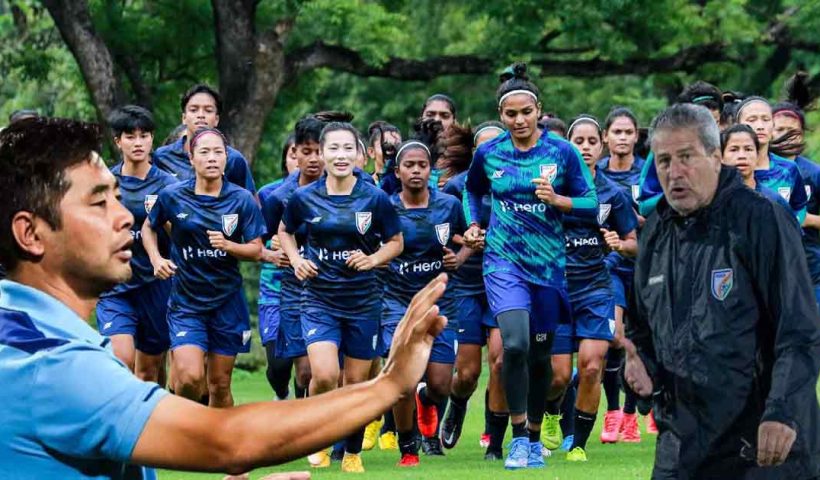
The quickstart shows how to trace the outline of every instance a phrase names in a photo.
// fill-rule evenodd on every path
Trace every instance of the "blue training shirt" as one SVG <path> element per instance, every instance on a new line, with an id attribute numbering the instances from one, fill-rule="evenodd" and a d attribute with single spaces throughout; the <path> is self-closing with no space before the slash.
<path id="1" fill-rule="evenodd" d="M 319 306 L 349 317 L 368 312 L 373 301 L 381 297 L 381 287 L 373 270 L 361 272 L 348 267 L 345 262 L 354 251 L 359 250 L 368 255 L 377 251 L 381 240 L 386 241 L 401 232 L 398 218 L 385 192 L 358 178 L 350 195 L 328 195 L 325 176 L 310 185 L 300 188 L 293 194 L 284 211 L 283 220 L 287 232 L 293 234 L 306 225 L 307 245 L 305 258 L 310 260 L 318 267 L 318 275 L 306 282 L 302 300 L 303 306 Z"/>
<path id="2" fill-rule="evenodd" d="M 154 270 L 149 258 L 143 246 L 141 230 L 146 218 L 156 202 L 161 189 L 178 182 L 175 178 L 169 174 L 152 165 L 145 179 L 123 175 L 122 170 L 123 163 L 119 163 L 110 169 L 118 181 L 121 194 L 121 203 L 134 215 L 134 222 L 131 228 L 131 235 L 134 242 L 131 247 L 132 253 L 132 258 L 130 262 L 132 273 L 131 279 L 116 286 L 110 291 L 103 294 L 105 296 L 120 294 L 158 280 L 154 275 Z M 169 249 L 169 240 L 165 231 L 162 229 L 157 232 L 159 249 L 162 255 L 167 256 Z"/>
<path id="3" fill-rule="evenodd" d="M 399 218 L 404 244 L 403 252 L 390 262 L 388 272 L 384 279 L 385 283 L 384 296 L 408 307 L 414 295 L 423 288 L 436 276 L 445 271 L 443 263 L 444 247 L 455 250 L 454 236 L 463 234 L 466 227 L 462 206 L 458 199 L 446 193 L 437 192 L 435 188 L 428 187 L 430 192 L 428 206 L 424 208 L 407 208 L 403 203 L 398 192 L 389 198 Z M 457 316 L 454 299 L 454 285 L 450 283 L 438 304 L 442 313 L 450 319 L 446 328 L 455 329 Z"/>
<path id="4" fill-rule="evenodd" d="M 3 420 L 0 425 L 0 478 L 7 480 L 40 479 L 78 480 L 95 479 L 142 479 L 141 468 L 127 464 L 145 425 L 157 405 L 168 393 L 156 384 L 140 381 L 112 353 L 109 340 L 98 333 L 73 311 L 57 299 L 39 290 L 8 280 L 0 281 L 0 385 L 0 400 L 3 406 Z"/>
<path id="5" fill-rule="evenodd" d="M 564 215 L 564 223 L 567 253 L 567 268 L 566 272 L 569 292 L 573 299 L 601 292 L 610 293 L 612 288 L 609 271 L 605 264 L 605 251 L 606 245 L 600 229 L 604 228 L 614 231 L 621 237 L 638 228 L 638 220 L 631 203 L 621 187 L 605 175 L 599 168 L 594 180 L 599 206 L 597 218 L 580 217 L 570 214 Z"/>
<path id="6" fill-rule="evenodd" d="M 482 196 L 492 193 L 492 212 L 487 233 L 483 270 L 484 275 L 516 269 L 532 284 L 565 288 L 565 242 L 562 222 L 563 214 L 556 208 L 547 205 L 536 197 L 534 179 L 546 174 L 557 194 L 572 198 L 572 210 L 576 215 L 596 218 L 598 205 L 591 176 L 580 154 L 572 144 L 549 134 L 545 129 L 534 147 L 524 152 L 514 146 L 510 133 L 506 132 L 480 146 L 476 151 L 468 173 L 466 184 L 471 219 L 480 218 Z"/>
<path id="7" fill-rule="evenodd" d="M 450 275 L 456 297 L 480 295 L 486 294 L 482 273 L 483 251 L 477 251 L 466 259 L 462 266 Z M 442 189 L 442 191 L 465 201 L 464 189 L 468 172 L 465 171 L 449 179 Z M 491 200 L 489 195 L 485 195 L 482 199 L 482 203 L 478 223 L 484 230 L 488 227 L 491 214 Z M 465 219 L 469 213 L 465 211 Z"/>
<path id="8" fill-rule="evenodd" d="M 162 228 L 168 222 L 172 224 L 171 236 L 172 240 L 171 259 L 178 268 L 174 277 L 169 303 L 170 307 L 189 312 L 203 312 L 217 308 L 241 288 L 242 280 L 237 259 L 221 250 L 211 247 L 207 231 L 220 231 L 228 240 L 238 243 L 246 243 L 266 234 L 264 219 L 254 197 L 250 192 L 229 182 L 223 182 L 219 197 L 195 194 L 195 178 L 172 185 L 163 190 L 149 215 L 150 226 L 156 231 Z"/>
<path id="9" fill-rule="evenodd" d="M 194 177 L 194 171 L 188 154 L 185 150 L 186 137 L 184 136 L 173 143 L 159 148 L 153 153 L 152 162 L 157 166 L 173 175 L 181 181 L 190 179 Z M 228 181 L 251 192 L 257 192 L 251 171 L 246 159 L 239 151 L 228 145 L 227 150 L 227 160 L 224 175 Z"/>
<path id="10" fill-rule="evenodd" d="M 282 269 L 271 263 L 267 262 L 261 262 L 260 267 L 258 305 L 278 305 L 280 301 L 281 281 Z M 266 223 L 267 233 L 264 238 L 266 248 L 271 249 L 271 237 L 276 235 L 278 225 L 271 225 L 265 213 L 265 204 L 267 199 L 282 183 L 284 179 L 280 179 L 263 186 L 257 193 L 262 210 L 263 217 Z"/>
<path id="11" fill-rule="evenodd" d="M 804 156 L 799 156 L 794 160 L 796 165 L 804 182 L 804 186 L 808 201 L 807 204 L 807 214 L 820 215 L 820 200 L 817 195 L 820 190 L 820 166 Z M 803 241 L 810 273 L 814 285 L 820 285 L 820 230 L 813 228 L 803 228 Z"/>
<path id="12" fill-rule="evenodd" d="M 619 187 L 637 212 L 638 206 L 638 199 L 640 195 L 640 184 L 641 174 L 646 160 L 638 155 L 634 155 L 634 160 L 630 169 L 626 171 L 613 171 L 609 169 L 609 165 L 611 157 L 607 156 L 597 162 L 597 166 L 599 173 L 603 173 Z"/>

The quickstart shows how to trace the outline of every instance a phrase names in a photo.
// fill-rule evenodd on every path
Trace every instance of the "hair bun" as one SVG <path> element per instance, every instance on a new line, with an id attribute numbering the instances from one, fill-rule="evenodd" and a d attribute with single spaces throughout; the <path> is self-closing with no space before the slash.
<path id="1" fill-rule="evenodd" d="M 325 123 L 336 122 L 351 123 L 355 116 L 351 113 L 346 111 L 322 111 L 314 114 L 315 118 Z"/>
<path id="2" fill-rule="evenodd" d="M 513 77 L 518 79 L 525 80 L 529 80 L 527 73 L 527 67 L 526 63 L 515 63 L 512 68 L 513 72 Z"/>
<path id="3" fill-rule="evenodd" d="M 812 98 L 809 86 L 809 76 L 807 72 L 803 71 L 797 71 L 792 77 L 788 79 L 785 85 L 785 89 L 788 102 L 792 103 L 802 109 L 807 109 L 812 102 Z"/>

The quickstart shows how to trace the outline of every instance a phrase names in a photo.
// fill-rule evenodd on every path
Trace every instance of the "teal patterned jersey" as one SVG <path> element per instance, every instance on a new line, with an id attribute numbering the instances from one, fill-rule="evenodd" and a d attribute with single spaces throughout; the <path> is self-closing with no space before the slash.
<path id="1" fill-rule="evenodd" d="M 568 142 L 545 131 L 534 147 L 527 151 L 515 149 L 509 131 L 482 145 L 476 152 L 467 177 L 466 188 L 471 219 L 480 218 L 481 197 L 488 193 L 492 198 L 492 211 L 487 231 L 483 274 L 514 271 L 524 276 L 525 280 L 534 284 L 565 288 L 565 241 L 562 221 L 564 216 L 558 209 L 544 203 L 536 197 L 533 179 L 546 175 L 557 193 L 572 199 L 572 214 L 576 217 L 597 218 L 598 203 L 592 178 L 578 151 Z"/>

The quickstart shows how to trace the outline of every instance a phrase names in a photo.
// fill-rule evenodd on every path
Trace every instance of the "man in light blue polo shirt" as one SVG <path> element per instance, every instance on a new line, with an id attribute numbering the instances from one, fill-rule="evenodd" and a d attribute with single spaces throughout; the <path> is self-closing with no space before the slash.
<path id="1" fill-rule="evenodd" d="M 402 395 L 411 395 L 427 364 L 433 340 L 446 324 L 434 304 L 446 288 L 446 277 L 437 278 L 415 298 L 396 334 L 394 348 L 383 372 L 372 381 L 304 400 L 252 404 L 226 409 L 212 409 L 167 393 L 156 384 L 139 381 L 112 353 L 107 340 L 86 325 L 100 294 L 130 277 L 132 215 L 120 202 L 116 180 L 96 153 L 101 140 L 98 126 L 70 120 L 38 118 L 19 122 L 0 132 L 0 191 L 5 192 L 0 207 L 0 263 L 8 268 L 9 279 L 0 281 L 0 405 L 4 406 L 0 429 L 0 479 L 143 479 L 143 470 L 135 465 L 198 471 L 221 471 L 238 474 L 263 465 L 277 464 L 319 450 L 357 430 L 392 406 Z M 303 474 L 285 478 L 308 478 Z"/>

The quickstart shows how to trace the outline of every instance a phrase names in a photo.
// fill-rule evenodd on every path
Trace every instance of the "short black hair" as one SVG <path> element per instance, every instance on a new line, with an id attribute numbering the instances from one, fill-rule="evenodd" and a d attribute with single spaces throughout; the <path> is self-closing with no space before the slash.
<path id="1" fill-rule="evenodd" d="M 314 142 L 319 143 L 320 136 L 325 123 L 317 118 L 313 115 L 307 115 L 296 122 L 294 133 L 296 145 L 303 145 L 310 142 Z"/>
<path id="2" fill-rule="evenodd" d="M 132 133 L 137 130 L 144 132 L 151 133 L 155 132 L 156 126 L 152 114 L 145 108 L 135 105 L 126 105 L 115 110 L 108 116 L 108 122 L 112 130 L 115 137 L 119 137 L 124 133 Z"/>
<path id="3" fill-rule="evenodd" d="M 547 130 L 556 134 L 560 134 L 561 137 L 566 137 L 567 131 L 567 126 L 565 122 L 561 119 L 553 116 L 546 119 L 543 123 L 542 128 Z"/>
<path id="4" fill-rule="evenodd" d="M 282 146 L 281 157 L 281 162 L 280 166 L 282 174 L 286 176 L 288 174 L 287 169 L 287 160 L 290 150 L 295 143 L 295 135 L 292 133 L 287 136 L 285 141 Z"/>
<path id="5" fill-rule="evenodd" d="M 401 137 L 401 132 L 399 128 L 394 125 L 383 120 L 376 120 L 369 125 L 367 129 L 368 135 L 368 142 L 370 147 L 375 146 L 375 141 L 382 141 L 381 134 L 389 132 L 393 132 L 398 133 Z"/>
<path id="6" fill-rule="evenodd" d="M 217 115 L 221 114 L 222 110 L 222 102 L 221 97 L 217 91 L 208 85 L 204 84 L 196 84 L 187 90 L 181 97 L 180 104 L 181 111 L 184 113 L 191 98 L 195 95 L 201 93 L 205 93 L 211 96 L 215 102 Z"/>
<path id="7" fill-rule="evenodd" d="M 12 235 L 11 225 L 13 217 L 20 211 L 30 212 L 45 221 L 56 230 L 62 226 L 59 204 L 71 185 L 66 176 L 66 171 L 73 166 L 93 160 L 92 152 L 100 152 L 101 132 L 99 125 L 66 119 L 36 117 L 21 120 L 10 125 L 0 133 L 0 191 L 4 192 L 4 201 L 0 203 L 0 263 L 10 270 L 14 270 L 19 261 L 30 258 L 19 246 Z"/>
<path id="8" fill-rule="evenodd" d="M 734 134 L 742 133 L 750 136 L 758 152 L 760 148 L 760 143 L 754 130 L 746 124 L 735 124 L 721 132 L 721 153 L 724 152 L 731 137 Z"/>
<path id="9" fill-rule="evenodd" d="M 605 119 L 603 128 L 604 132 L 608 132 L 610 128 L 616 119 L 623 117 L 628 118 L 633 124 L 637 133 L 639 126 L 638 121 L 636 116 L 629 108 L 621 106 L 617 106 L 612 108 Z"/>
<path id="10" fill-rule="evenodd" d="M 320 145 L 324 146 L 325 139 L 328 134 L 335 131 L 346 131 L 352 134 L 355 139 L 357 152 L 361 150 L 363 143 L 361 141 L 359 132 L 353 125 L 347 122 L 340 122 L 335 121 L 326 123 L 320 133 L 319 140 Z"/>
<path id="11" fill-rule="evenodd" d="M 677 103 L 691 103 L 703 106 L 711 110 L 722 111 L 724 105 L 723 94 L 720 89 L 716 86 L 707 82 L 699 80 L 685 87 L 677 99 Z"/>
<path id="12" fill-rule="evenodd" d="M 522 90 L 531 92 L 537 100 L 540 94 L 538 88 L 529 79 L 527 72 L 527 65 L 524 63 L 517 63 L 512 65 L 510 74 L 500 76 L 502 82 L 496 92 L 498 103 L 507 94 L 513 91 Z"/>
<path id="13" fill-rule="evenodd" d="M 425 102 L 422 111 L 422 115 L 431 102 L 440 101 L 445 102 L 448 106 L 453 117 L 457 117 L 457 111 L 455 101 L 449 96 L 441 93 L 437 93 L 429 97 Z"/>

